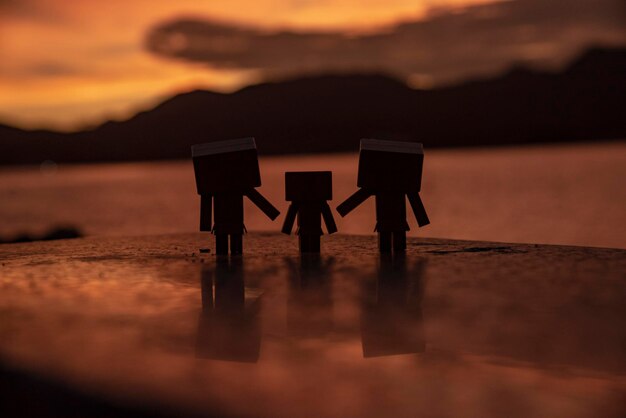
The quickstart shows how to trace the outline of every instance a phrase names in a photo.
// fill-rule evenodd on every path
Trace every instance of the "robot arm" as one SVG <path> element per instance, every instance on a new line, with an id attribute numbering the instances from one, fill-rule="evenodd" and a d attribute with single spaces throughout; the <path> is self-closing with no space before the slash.
<path id="1" fill-rule="evenodd" d="M 212 195 L 206 194 L 202 194 L 201 197 L 200 220 L 200 231 L 212 231 Z"/>
<path id="2" fill-rule="evenodd" d="M 407 194 L 410 204 L 418 223 L 419 227 L 427 226 L 430 222 L 418 192 L 413 192 L 408 194 Z"/>
<path id="3" fill-rule="evenodd" d="M 324 220 L 328 233 L 331 234 L 337 232 L 337 227 L 333 217 L 332 213 L 328 204 L 324 203 L 322 206 L 322 216 Z"/>
<path id="4" fill-rule="evenodd" d="M 337 207 L 337 212 L 343 217 L 345 216 L 371 196 L 371 193 L 361 188 L 352 195 Z"/>
<path id="5" fill-rule="evenodd" d="M 245 194 L 254 204 L 272 220 L 276 219 L 280 213 L 268 200 L 259 193 L 256 189 L 252 188 L 247 190 Z"/>
<path id="6" fill-rule="evenodd" d="M 295 221 L 298 210 L 298 205 L 294 202 L 292 202 L 289 207 L 283 225 L 281 232 L 290 235 L 293 225 Z"/>

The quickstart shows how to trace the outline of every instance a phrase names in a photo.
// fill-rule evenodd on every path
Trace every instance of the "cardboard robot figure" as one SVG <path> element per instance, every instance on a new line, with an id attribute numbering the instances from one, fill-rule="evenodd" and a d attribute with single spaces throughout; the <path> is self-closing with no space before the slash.
<path id="1" fill-rule="evenodd" d="M 244 196 L 248 197 L 257 207 L 273 220 L 279 215 L 279 211 L 256 190 L 261 183 L 257 152 L 254 138 L 245 138 L 192 145 L 192 153 L 197 190 L 201 198 L 200 231 L 211 231 L 216 237 L 216 255 L 227 255 L 230 240 L 230 254 L 242 254 L 242 239 L 245 228 L 244 224 L 243 201 Z M 212 214 L 214 222 L 212 225 Z"/>
<path id="2" fill-rule="evenodd" d="M 421 143 L 377 140 L 373 139 L 361 139 L 357 185 L 360 189 L 338 206 L 337 210 L 341 217 L 345 216 L 371 196 L 375 196 L 376 204 L 376 225 L 375 230 L 378 234 L 379 248 L 380 252 L 403 252 L 406 248 L 406 232 L 409 228 L 406 218 L 406 209 L 405 196 L 407 196 L 420 228 L 430 223 L 419 195 L 420 190 L 423 164 L 423 148 Z"/>
<path id="3" fill-rule="evenodd" d="M 298 226 L 297 233 L 299 237 L 299 247 L 301 253 L 320 253 L 320 238 L 323 233 L 321 220 L 323 219 L 329 234 L 337 232 L 337 228 L 327 200 L 332 200 L 332 171 L 320 171 L 318 172 L 285 172 L 285 180 L 286 200 L 291 202 L 281 231 L 289 236 L 296 218 Z"/>

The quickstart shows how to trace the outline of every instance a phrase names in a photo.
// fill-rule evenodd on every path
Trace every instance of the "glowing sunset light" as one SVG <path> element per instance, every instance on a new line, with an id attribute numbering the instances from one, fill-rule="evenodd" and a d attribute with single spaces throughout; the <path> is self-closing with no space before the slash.
<path id="1" fill-rule="evenodd" d="M 370 49 L 359 50 L 344 64 L 339 65 L 331 58 L 346 54 L 332 47 L 349 45 L 353 37 L 358 44 L 375 44 L 379 50 L 390 49 L 384 44 L 386 32 L 406 40 L 406 44 L 399 44 L 380 69 L 406 78 L 412 86 L 428 87 L 440 80 L 431 73 L 443 67 L 455 69 L 456 73 L 440 76 L 444 80 L 457 78 L 465 62 L 459 61 L 457 28 L 474 29 L 453 17 L 475 8 L 469 15 L 473 26 L 482 19 L 491 19 L 488 26 L 497 26 L 502 4 L 506 13 L 525 13 L 523 20 L 536 13 L 537 0 L 518 0 L 507 2 L 480 0 L 332 0 L 324 2 L 284 0 L 239 0 L 224 2 L 182 0 L 177 2 L 137 0 L 130 1 L 112 0 L 104 3 L 93 0 L 70 2 L 58 0 L 2 0 L 0 4 L 0 123 L 29 128 L 77 129 L 113 118 L 127 118 L 138 110 L 145 109 L 176 93 L 198 88 L 227 92 L 264 79 L 264 75 L 287 74 L 283 68 L 275 69 L 235 62 L 227 67 L 209 57 L 178 59 L 146 49 L 146 37 L 166 23 L 193 19 L 211 25 L 221 25 L 228 31 L 246 31 L 256 37 L 272 34 L 293 33 L 296 50 L 305 50 L 312 45 L 300 40 L 329 33 L 328 56 L 324 60 L 301 63 L 304 69 L 322 71 L 340 68 L 371 69 Z M 597 39 L 603 42 L 623 43 L 626 36 L 610 22 L 607 26 L 601 19 L 611 19 L 614 0 L 602 0 L 594 3 L 600 17 L 591 17 L 602 24 L 602 33 L 593 25 L 579 36 L 545 40 L 540 29 L 531 27 L 514 38 L 516 46 L 497 60 L 466 67 L 477 73 L 500 68 L 513 57 L 541 62 L 551 55 L 559 59 L 570 55 L 586 41 Z M 454 24 L 449 39 L 429 30 L 423 23 L 442 13 Z M 439 67 L 421 70 L 421 63 L 432 59 L 424 47 L 431 45 L 441 53 L 450 47 L 450 63 L 433 58 Z M 188 44 L 189 37 L 182 35 L 170 39 L 169 48 L 182 49 L 192 46 L 202 53 L 206 44 Z M 235 51 L 232 38 L 212 38 L 213 48 L 220 46 L 225 53 Z M 503 31 L 480 28 L 480 35 L 465 43 L 478 45 L 486 35 L 493 36 Z M 275 52 L 288 58 L 291 50 L 284 48 Z M 463 54 L 473 56 L 472 48 Z M 500 54 L 501 49 L 495 48 L 493 54 Z M 538 16 L 539 25 L 546 18 Z M 413 62 L 418 55 L 423 61 Z M 575 0 L 582 4 L 588 0 Z"/>

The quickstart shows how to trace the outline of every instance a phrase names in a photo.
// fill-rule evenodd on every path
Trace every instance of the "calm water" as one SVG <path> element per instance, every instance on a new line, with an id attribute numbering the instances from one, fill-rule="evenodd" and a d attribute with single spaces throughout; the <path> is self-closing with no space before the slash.
<path id="1" fill-rule="evenodd" d="M 432 224 L 419 230 L 413 217 L 409 217 L 410 235 L 478 240 L 564 244 L 626 248 L 626 142 L 604 144 L 471 150 L 426 150 L 425 170 L 421 194 Z M 24 231 L 36 233 L 56 224 L 78 225 L 89 235 L 131 235 L 194 231 L 198 229 L 199 199 L 196 193 L 191 161 L 172 162 L 84 165 L 52 167 L 9 168 L 0 171 L 0 234 L 9 235 Z M 334 207 L 356 190 L 357 154 L 293 157 L 268 157 L 261 160 L 263 185 L 260 189 L 284 214 L 287 207 L 284 197 L 284 171 L 332 170 L 334 174 Z M 373 234 L 374 206 L 371 199 L 344 219 L 335 214 L 340 233 Z M 246 224 L 249 230 L 279 230 L 283 216 L 272 223 L 250 204 L 246 202 Z"/>

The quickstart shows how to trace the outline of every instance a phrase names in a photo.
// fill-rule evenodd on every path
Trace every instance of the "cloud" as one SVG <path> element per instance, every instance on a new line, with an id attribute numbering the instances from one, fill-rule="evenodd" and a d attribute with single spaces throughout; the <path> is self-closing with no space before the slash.
<path id="1" fill-rule="evenodd" d="M 58 7 L 53 1 L 37 0 L 0 0 L 0 21 L 11 21 L 14 19 L 22 19 L 26 21 L 50 23 L 64 23 L 61 12 Z"/>
<path id="2" fill-rule="evenodd" d="M 54 62 L 41 62 L 30 67 L 23 69 L 22 72 L 23 75 L 31 76 L 48 77 L 56 77 L 72 75 L 79 73 L 77 69 L 71 66 L 60 63 Z"/>
<path id="3" fill-rule="evenodd" d="M 260 70 L 261 74 L 274 75 L 337 71 L 382 71 L 417 80 L 445 83 L 470 76 L 485 75 L 501 71 L 514 63 L 523 62 L 546 67 L 561 65 L 582 49 L 594 44 L 626 45 L 626 7 L 621 0 L 516 0 L 469 7 L 462 10 L 438 10 L 422 20 L 405 22 L 378 33 L 356 36 L 338 32 L 272 31 L 201 20 L 183 19 L 166 22 L 150 30 L 146 38 L 146 46 L 149 51 L 160 56 L 208 65 L 217 68 Z"/>
<path id="4" fill-rule="evenodd" d="M 27 12 L 31 6 L 31 2 L 27 0 L 22 1 L 18 0 L 0 0 L 0 12 L 4 15 L 18 15 L 27 14 Z"/>

